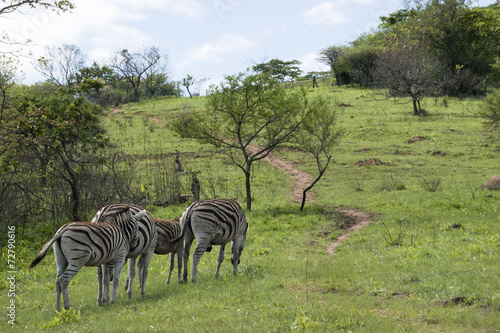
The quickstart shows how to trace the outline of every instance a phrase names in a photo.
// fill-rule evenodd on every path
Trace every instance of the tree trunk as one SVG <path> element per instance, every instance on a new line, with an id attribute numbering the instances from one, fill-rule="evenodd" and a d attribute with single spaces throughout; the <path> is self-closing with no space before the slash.
<path id="1" fill-rule="evenodd" d="M 417 98 L 413 97 L 413 101 L 414 115 L 416 116 L 420 115 L 420 111 L 419 109 L 418 102 Z"/>
<path id="2" fill-rule="evenodd" d="M 328 156 L 327 161 L 325 167 L 321 170 L 320 168 L 320 172 L 318 176 L 308 187 L 303 190 L 302 203 L 301 202 L 300 212 L 302 212 L 304 208 L 306 199 L 307 192 L 312 189 L 317 182 L 321 179 L 323 175 L 326 171 L 328 167 L 329 163 L 331 159 L 331 156 Z"/>
<path id="3" fill-rule="evenodd" d="M 245 171 L 245 178 L 246 192 L 247 210 L 251 211 L 251 204 L 252 200 L 251 195 L 251 183 L 250 185 L 251 177 L 251 166 L 249 165 L 247 165 L 247 167 Z"/>

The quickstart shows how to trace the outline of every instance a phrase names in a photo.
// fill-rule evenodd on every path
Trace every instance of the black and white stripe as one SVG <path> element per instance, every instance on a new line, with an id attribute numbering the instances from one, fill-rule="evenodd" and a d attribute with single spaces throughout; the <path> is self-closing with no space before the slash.
<path id="1" fill-rule="evenodd" d="M 181 281 L 182 259 L 183 240 L 180 236 L 182 231 L 179 219 L 168 220 L 158 219 L 154 219 L 158 230 L 158 241 L 156 245 L 154 254 L 165 255 L 170 253 L 170 265 L 167 283 L 170 283 L 171 275 L 174 268 L 175 255 L 177 255 L 178 267 L 178 283 L 182 282 Z"/>
<path id="2" fill-rule="evenodd" d="M 135 276 L 135 261 L 139 256 L 139 260 L 137 265 L 139 273 L 139 282 L 141 290 L 141 295 L 145 294 L 149 263 L 153 255 L 156 245 L 158 237 L 157 229 L 153 219 L 149 212 L 146 213 L 138 222 L 137 244 L 131 248 L 127 255 L 129 262 L 127 279 L 125 287 L 130 298 L 132 294 L 132 283 Z M 112 204 L 102 208 L 97 212 L 92 220 L 92 223 L 100 223 L 112 218 L 121 210 L 126 206 L 130 207 L 133 214 L 144 209 L 136 204 Z M 99 266 L 97 272 L 99 281 L 101 281 L 103 269 Z M 99 295 L 101 295 L 102 287 L 100 283 L 99 288 Z"/>
<path id="3" fill-rule="evenodd" d="M 116 294 L 119 278 L 126 256 L 130 249 L 136 245 L 138 238 L 138 222 L 147 212 L 143 210 L 135 213 L 127 206 L 123 206 L 120 210 L 116 212 L 114 218 L 100 224 L 93 224 L 85 222 L 71 222 L 64 225 L 59 229 L 51 240 L 47 242 L 39 253 L 29 266 L 29 268 L 35 267 L 44 257 L 50 246 L 53 245 L 57 267 L 56 289 L 57 295 L 57 309 L 60 310 L 60 297 L 62 292 L 65 310 L 71 307 L 69 298 L 68 287 L 71 280 L 83 266 L 103 266 L 106 272 L 109 264 L 113 264 L 113 290 L 111 298 L 112 303 L 116 298 Z M 109 277 L 102 281 L 104 288 L 103 296 L 99 299 L 101 303 L 107 303 L 109 299 Z"/>
<path id="4" fill-rule="evenodd" d="M 202 200 L 195 202 L 187 208 L 185 212 L 181 215 L 180 222 L 183 227 L 184 241 L 183 259 L 184 263 L 183 281 L 187 282 L 188 275 L 187 270 L 190 248 L 194 238 L 197 242 L 197 246 L 193 254 L 192 275 L 192 281 L 197 281 L 197 266 L 202 255 L 213 245 L 220 245 L 217 268 L 215 276 L 219 276 L 221 264 L 224 258 L 224 251 L 227 243 L 232 242 L 232 256 L 231 260 L 234 274 L 238 272 L 239 259 L 245 244 L 248 225 L 243 211 L 239 203 L 234 199 L 211 199 L 209 200 Z"/>

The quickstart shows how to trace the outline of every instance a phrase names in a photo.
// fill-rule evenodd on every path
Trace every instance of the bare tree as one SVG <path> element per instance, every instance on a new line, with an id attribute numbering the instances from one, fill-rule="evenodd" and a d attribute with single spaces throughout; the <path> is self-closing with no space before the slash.
<path id="1" fill-rule="evenodd" d="M 45 47 L 46 55 L 39 58 L 35 65 L 38 72 L 50 80 L 51 82 L 60 87 L 64 86 L 71 87 L 76 83 L 78 74 L 81 69 L 85 67 L 87 55 L 80 50 L 75 44 L 64 44 L 60 46 Z"/>
<path id="2" fill-rule="evenodd" d="M 379 86 L 389 89 L 387 96 L 402 100 L 410 98 L 413 105 L 414 115 L 423 115 L 425 114 L 420 105 L 421 100 L 426 96 L 436 93 L 440 87 L 440 82 L 443 82 L 440 76 L 444 74 L 444 66 L 434 57 L 423 49 L 413 45 L 403 45 L 387 50 L 380 55 L 376 64 L 375 79 Z"/>
<path id="3" fill-rule="evenodd" d="M 168 57 L 161 54 L 161 50 L 155 46 L 151 46 L 135 53 L 131 53 L 125 49 L 117 53 L 112 57 L 110 67 L 114 69 L 120 76 L 124 80 L 132 86 L 134 93 L 134 99 L 137 103 L 140 99 L 141 86 L 148 76 L 156 74 L 164 74 L 166 70 Z"/>

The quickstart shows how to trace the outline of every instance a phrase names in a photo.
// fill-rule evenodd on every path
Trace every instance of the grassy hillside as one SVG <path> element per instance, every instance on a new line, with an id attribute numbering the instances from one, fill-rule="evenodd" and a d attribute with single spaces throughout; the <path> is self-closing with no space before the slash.
<path id="1" fill-rule="evenodd" d="M 83 268 L 68 287 L 73 309 L 60 315 L 55 312 L 55 265 L 52 250 L 40 265 L 28 271 L 27 266 L 39 249 L 24 243 L 20 234 L 16 239 L 16 331 L 93 332 L 205 332 L 333 331 L 370 332 L 498 332 L 500 319 L 500 191 L 485 191 L 480 186 L 491 177 L 500 173 L 500 153 L 483 140 L 481 120 L 476 114 L 482 105 L 480 100 L 428 99 L 423 104 L 430 116 L 422 118 L 411 116 L 411 106 L 380 100 L 369 90 L 323 87 L 309 93 L 329 96 L 339 108 L 339 122 L 345 133 L 334 155 L 335 162 L 314 189 L 317 194 L 314 202 L 308 202 L 303 213 L 298 212 L 299 205 L 288 196 L 292 183 L 281 171 L 262 162 L 254 170 L 253 188 L 255 201 L 253 212 L 246 212 L 250 226 L 238 276 L 232 276 L 229 259 L 223 263 L 220 279 L 215 278 L 217 251 L 205 254 L 200 261 L 197 283 L 166 285 L 169 261 L 167 256 L 155 256 L 150 266 L 146 296 L 141 298 L 136 278 L 133 298 L 129 300 L 120 286 L 117 303 L 102 307 L 97 306 L 97 282 L 94 268 Z M 175 150 L 179 150 L 185 169 L 198 170 L 204 197 L 236 197 L 244 203 L 244 184 L 241 172 L 226 164 L 218 153 L 195 142 L 178 138 L 168 127 L 169 121 L 185 108 L 203 108 L 204 97 L 190 99 L 166 99 L 125 106 L 117 112 L 103 117 L 102 122 L 113 141 L 127 152 L 145 161 L 162 159 L 172 164 Z M 335 211 L 338 206 L 373 212 L 374 222 L 355 233 L 330 256 L 325 248 L 341 234 L 346 218 Z M 2 251 L 2 329 L 8 329 L 9 280 L 7 251 Z M 292 161 L 296 168 L 316 174 L 315 165 L 309 157 L 289 148 L 277 153 L 280 158 Z M 163 208 L 147 207 L 155 218 L 175 218 L 185 209 L 185 205 Z M 148 175 L 139 174 L 142 182 L 150 187 Z"/>

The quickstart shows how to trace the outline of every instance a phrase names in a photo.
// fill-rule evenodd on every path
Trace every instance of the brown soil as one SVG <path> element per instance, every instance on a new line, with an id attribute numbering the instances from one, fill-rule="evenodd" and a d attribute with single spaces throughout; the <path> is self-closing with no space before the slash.
<path id="1" fill-rule="evenodd" d="M 408 139 L 408 143 L 414 143 L 424 141 L 428 139 L 426 137 L 418 136 L 417 136 L 413 138 L 409 140 Z"/>
<path id="2" fill-rule="evenodd" d="M 356 162 L 354 165 L 355 166 L 376 165 L 374 166 L 385 165 L 394 166 L 393 164 L 389 163 L 383 162 L 379 159 L 375 158 L 371 159 Z"/>
<path id="3" fill-rule="evenodd" d="M 482 187 L 486 189 L 493 189 L 500 190 L 500 175 L 496 175 L 490 179 L 485 183 L 484 183 Z"/>
<path id="4" fill-rule="evenodd" d="M 265 160 L 272 165 L 280 169 L 292 179 L 294 183 L 292 192 L 289 195 L 296 201 L 301 203 L 303 189 L 311 183 L 313 176 L 305 171 L 295 169 L 294 165 L 289 161 L 279 159 L 272 153 L 263 160 Z M 349 238 L 352 233 L 368 225 L 374 219 L 371 213 L 349 209 L 337 208 L 337 211 L 346 215 L 353 220 L 353 221 L 347 229 L 345 233 L 337 238 L 332 244 L 328 246 L 326 250 L 328 254 L 334 254 L 336 248 L 345 240 Z M 313 199 L 316 195 L 312 190 L 308 192 L 308 200 Z M 257 147 L 252 147 L 250 151 L 255 151 Z"/>
<path id="5" fill-rule="evenodd" d="M 120 106 L 116 106 L 118 107 L 114 107 L 109 113 L 110 115 L 118 113 L 121 109 L 122 107 Z"/>

